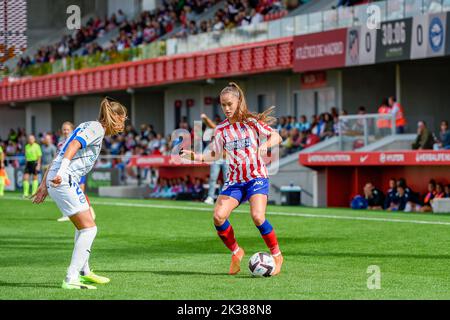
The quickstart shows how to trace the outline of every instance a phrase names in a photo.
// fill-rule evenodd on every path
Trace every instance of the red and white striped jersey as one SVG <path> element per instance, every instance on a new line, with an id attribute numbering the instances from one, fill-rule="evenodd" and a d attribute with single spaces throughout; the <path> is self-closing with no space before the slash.
<path id="1" fill-rule="evenodd" d="M 253 118 L 249 118 L 246 122 L 238 122 L 231 124 L 227 119 L 216 126 L 211 146 L 213 152 L 221 154 L 225 153 L 227 163 L 229 167 L 227 181 L 231 183 L 238 183 L 247 182 L 256 178 L 268 178 L 268 172 L 264 162 L 258 151 L 259 146 L 270 137 L 273 130 L 270 126 Z"/>

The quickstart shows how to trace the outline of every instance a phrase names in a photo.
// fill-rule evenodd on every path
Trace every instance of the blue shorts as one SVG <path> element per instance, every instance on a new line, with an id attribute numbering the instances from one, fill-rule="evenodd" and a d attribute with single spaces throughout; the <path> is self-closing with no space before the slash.
<path id="1" fill-rule="evenodd" d="M 263 194 L 268 196 L 269 192 L 269 178 L 256 178 L 246 182 L 229 184 L 227 181 L 224 185 L 220 195 L 224 195 L 232 197 L 236 199 L 240 204 L 248 200 L 255 194 Z"/>
<path id="2" fill-rule="evenodd" d="M 79 185 L 84 184 L 86 184 L 86 176 L 82 176 L 79 182 Z"/>

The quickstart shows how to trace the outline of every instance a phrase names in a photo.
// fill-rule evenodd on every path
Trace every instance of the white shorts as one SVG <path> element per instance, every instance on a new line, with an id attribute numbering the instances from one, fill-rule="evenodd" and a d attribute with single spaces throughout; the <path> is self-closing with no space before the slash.
<path id="1" fill-rule="evenodd" d="M 46 181 L 48 192 L 50 196 L 56 203 L 60 210 L 64 216 L 71 216 L 78 213 L 89 210 L 89 204 L 85 196 L 78 183 L 78 179 L 76 180 L 72 178 L 67 175 L 64 176 L 61 184 L 57 187 L 53 187 L 51 182 L 49 180 L 53 179 L 53 174 L 51 177 L 49 173 Z"/>

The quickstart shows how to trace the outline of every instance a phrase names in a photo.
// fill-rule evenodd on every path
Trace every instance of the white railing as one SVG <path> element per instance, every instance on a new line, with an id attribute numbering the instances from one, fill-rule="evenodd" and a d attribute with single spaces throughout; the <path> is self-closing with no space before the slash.
<path id="1" fill-rule="evenodd" d="M 339 116 L 338 131 L 339 150 L 343 151 L 359 149 L 384 138 L 388 136 L 396 135 L 396 118 L 394 114 L 365 114 L 361 115 L 355 115 Z"/>

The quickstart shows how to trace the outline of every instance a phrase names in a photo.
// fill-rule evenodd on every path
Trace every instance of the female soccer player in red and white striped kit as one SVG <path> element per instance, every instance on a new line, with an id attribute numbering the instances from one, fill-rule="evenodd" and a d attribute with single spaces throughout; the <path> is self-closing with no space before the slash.
<path id="1" fill-rule="evenodd" d="M 283 259 L 273 227 L 265 217 L 269 188 L 268 172 L 262 157 L 267 155 L 267 150 L 281 143 L 282 138 L 268 125 L 276 119 L 268 115 L 273 111 L 273 107 L 260 114 L 253 113 L 248 110 L 243 92 L 237 84 L 232 82 L 220 92 L 220 101 L 226 120 L 217 125 L 214 134 L 214 139 L 209 148 L 202 154 L 196 154 L 189 150 L 182 150 L 181 156 L 191 160 L 208 162 L 216 160 L 225 155 L 229 169 L 228 176 L 221 193 L 217 199 L 214 211 L 214 224 L 220 238 L 232 253 L 232 257 L 229 274 L 237 274 L 240 270 L 240 265 L 245 253 L 236 240 L 233 229 L 228 219 L 232 211 L 242 203 L 248 200 L 250 204 L 250 213 L 255 224 L 275 260 L 276 267 L 271 275 L 277 275 L 281 270 Z"/>

